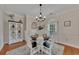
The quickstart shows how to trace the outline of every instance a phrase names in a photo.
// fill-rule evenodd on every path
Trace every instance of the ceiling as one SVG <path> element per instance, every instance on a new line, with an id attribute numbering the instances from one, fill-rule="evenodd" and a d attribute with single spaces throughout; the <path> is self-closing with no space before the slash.
<path id="1" fill-rule="evenodd" d="M 38 4 L 2 4 L 1 6 L 0 4 L 0 9 L 5 10 L 3 11 L 8 10 L 13 11 L 19 13 L 28 15 L 33 16 L 38 16 L 39 14 L 39 8 L 40 8 Z M 79 8 L 79 5 L 77 4 L 72 5 L 74 4 L 44 4 L 42 7 L 42 11 L 44 15 L 54 14 L 63 12 L 69 10 L 77 8 Z"/>

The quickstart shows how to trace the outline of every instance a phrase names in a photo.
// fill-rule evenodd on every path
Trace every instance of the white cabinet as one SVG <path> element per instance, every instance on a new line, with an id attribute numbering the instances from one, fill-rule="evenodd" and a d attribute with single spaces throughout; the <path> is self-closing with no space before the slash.
<path id="1" fill-rule="evenodd" d="M 9 15 L 9 20 L 8 21 L 9 25 L 8 23 L 9 27 L 9 44 L 15 43 L 23 40 L 24 39 L 23 35 L 24 37 L 24 28 L 23 23 L 24 25 L 24 21 L 23 17 L 17 17 L 16 15 L 12 16 L 14 15 Z"/>

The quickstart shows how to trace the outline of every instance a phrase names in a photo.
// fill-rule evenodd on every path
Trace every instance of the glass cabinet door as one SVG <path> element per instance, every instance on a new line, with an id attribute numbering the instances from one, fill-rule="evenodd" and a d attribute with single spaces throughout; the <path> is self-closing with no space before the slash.
<path id="1" fill-rule="evenodd" d="M 21 23 L 16 23 L 16 30 L 17 28 L 16 33 L 16 40 L 19 41 L 23 40 L 23 24 Z"/>
<path id="2" fill-rule="evenodd" d="M 11 21 L 11 20 L 7 23 L 9 23 L 9 44 L 15 43 L 23 40 L 23 30 L 24 26 L 23 28 L 23 23 L 15 21 Z"/>
<path id="3" fill-rule="evenodd" d="M 17 42 L 16 41 L 16 31 L 15 22 L 9 22 L 9 44 Z"/>

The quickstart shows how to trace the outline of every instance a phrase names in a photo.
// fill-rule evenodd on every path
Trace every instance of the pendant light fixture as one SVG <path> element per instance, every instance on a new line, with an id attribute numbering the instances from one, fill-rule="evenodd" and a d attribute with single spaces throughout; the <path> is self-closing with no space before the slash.
<path id="1" fill-rule="evenodd" d="M 39 4 L 40 8 L 40 15 L 38 16 L 36 16 L 36 20 L 39 22 L 46 20 L 46 17 L 42 15 L 42 4 Z"/>

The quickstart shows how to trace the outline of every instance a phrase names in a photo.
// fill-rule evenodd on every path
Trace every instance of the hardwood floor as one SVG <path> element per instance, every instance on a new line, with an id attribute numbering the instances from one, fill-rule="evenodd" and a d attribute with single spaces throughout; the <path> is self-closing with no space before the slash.
<path id="1" fill-rule="evenodd" d="M 79 48 L 77 48 L 65 45 L 64 54 L 65 55 L 79 55 Z"/>
<path id="2" fill-rule="evenodd" d="M 8 44 L 4 44 L 4 45 L 1 51 L 0 50 L 0 55 L 5 55 L 7 51 L 9 51 L 17 48 L 25 45 L 26 43 L 26 41 L 24 40 L 10 45 Z"/>
<path id="3" fill-rule="evenodd" d="M 79 55 L 79 48 L 76 48 L 65 44 L 59 43 L 55 43 L 57 44 L 65 46 L 64 47 L 64 55 Z"/>
<path id="4" fill-rule="evenodd" d="M 8 45 L 10 44 L 4 44 L 4 45 L 1 51 L 0 50 L 0 55 L 5 55 L 6 53 L 7 52 L 17 48 L 22 46 L 26 45 L 26 41 L 25 40 L 12 44 Z M 64 55 L 79 55 L 79 48 L 77 48 L 63 44 L 59 43 L 56 44 L 59 44 L 64 45 Z"/>

